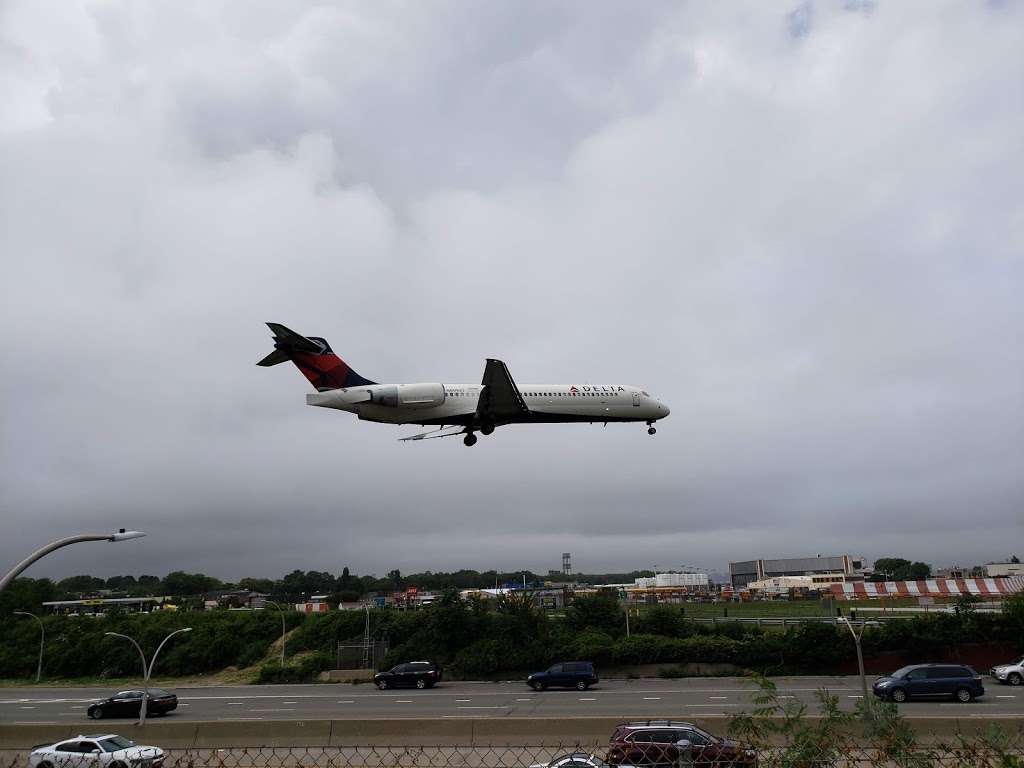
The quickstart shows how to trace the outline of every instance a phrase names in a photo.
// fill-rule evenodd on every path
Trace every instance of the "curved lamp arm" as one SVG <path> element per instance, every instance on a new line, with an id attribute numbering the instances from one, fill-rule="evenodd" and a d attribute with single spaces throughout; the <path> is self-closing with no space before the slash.
<path id="1" fill-rule="evenodd" d="M 75 543 L 91 541 L 119 541 L 143 537 L 146 533 L 135 531 L 122 530 L 111 534 L 82 534 L 59 539 L 34 552 L 18 564 L 0 580 L 0 591 L 6 588 L 16 577 L 33 563 L 44 556 L 58 549 Z"/>

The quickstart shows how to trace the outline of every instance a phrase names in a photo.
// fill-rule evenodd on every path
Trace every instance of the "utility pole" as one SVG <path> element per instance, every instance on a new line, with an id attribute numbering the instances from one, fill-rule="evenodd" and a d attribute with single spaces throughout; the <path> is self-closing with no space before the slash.
<path id="1" fill-rule="evenodd" d="M 40 630 L 40 645 L 37 669 L 36 681 L 37 685 L 41 679 L 41 673 L 42 667 L 45 636 L 45 632 L 43 624 L 40 618 L 35 614 L 25 611 L 12 611 L 16 615 L 30 616 L 38 622 Z"/>
<path id="2" fill-rule="evenodd" d="M 284 611 L 281 605 L 273 601 L 265 600 L 265 604 L 270 604 L 275 606 L 280 611 L 282 627 L 281 642 L 280 664 L 283 670 L 285 663 L 285 645 L 286 627 Z"/>
<path id="3" fill-rule="evenodd" d="M 872 703 L 869 697 L 861 644 L 861 640 L 864 630 L 864 622 L 861 623 L 860 633 L 856 632 L 848 618 L 844 616 L 843 619 L 850 631 L 855 643 L 863 698 L 866 710 L 871 714 L 872 708 Z"/>

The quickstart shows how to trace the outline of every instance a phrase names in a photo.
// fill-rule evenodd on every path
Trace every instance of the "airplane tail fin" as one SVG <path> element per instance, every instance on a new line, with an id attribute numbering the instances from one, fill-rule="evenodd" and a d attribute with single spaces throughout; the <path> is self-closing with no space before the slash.
<path id="1" fill-rule="evenodd" d="M 280 324 L 267 322 L 268 326 L 274 335 L 274 351 L 258 362 L 259 366 L 268 367 L 289 361 L 293 362 L 316 389 L 320 391 L 351 387 L 371 385 L 376 383 L 359 375 L 334 353 L 325 339 L 318 337 L 305 337 Z"/>

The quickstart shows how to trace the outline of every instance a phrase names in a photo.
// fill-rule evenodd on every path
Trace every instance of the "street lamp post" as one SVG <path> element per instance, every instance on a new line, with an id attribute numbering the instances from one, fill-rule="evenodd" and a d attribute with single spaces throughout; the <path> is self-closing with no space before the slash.
<path id="1" fill-rule="evenodd" d="M 842 618 L 851 632 L 855 642 L 859 672 L 861 681 L 863 698 L 867 711 L 871 712 L 871 701 L 869 698 L 861 645 L 861 640 L 864 630 L 864 623 L 861 624 L 860 633 L 856 632 L 848 618 L 844 616 Z"/>
<path id="2" fill-rule="evenodd" d="M 146 533 L 135 531 L 127 531 L 121 528 L 118 532 L 111 534 L 79 534 L 54 541 L 34 552 L 18 564 L 0 580 L 0 592 L 4 589 L 23 571 L 36 561 L 46 555 L 55 550 L 75 543 L 91 541 L 109 541 L 114 542 L 143 537 Z"/>
<path id="3" fill-rule="evenodd" d="M 13 611 L 13 613 L 17 615 L 30 616 L 38 622 L 40 630 L 40 645 L 37 669 L 36 681 L 37 685 L 41 679 L 41 675 L 45 635 L 45 630 L 41 619 L 36 615 L 30 612 L 24 611 Z"/>
<path id="4" fill-rule="evenodd" d="M 166 636 L 158 646 L 147 667 L 146 658 L 139 644 L 130 636 L 114 632 L 106 632 L 105 635 L 119 637 L 128 640 L 138 650 L 142 665 L 144 687 L 140 710 L 139 726 L 145 726 L 148 697 L 148 685 L 158 654 L 165 644 L 174 636 L 178 634 L 192 631 L 192 627 L 187 627 L 175 631 Z"/>
<path id="5" fill-rule="evenodd" d="M 280 662 L 281 667 L 283 670 L 285 663 L 285 644 L 286 628 L 285 615 L 281 605 L 273 601 L 265 600 L 264 602 L 275 606 L 280 611 L 282 626 Z"/>

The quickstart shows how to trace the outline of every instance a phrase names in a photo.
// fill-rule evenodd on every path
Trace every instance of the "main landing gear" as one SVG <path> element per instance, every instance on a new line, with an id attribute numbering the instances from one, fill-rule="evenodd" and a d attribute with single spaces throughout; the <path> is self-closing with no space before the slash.
<path id="1" fill-rule="evenodd" d="M 653 425 L 653 421 L 649 421 L 647 422 L 648 426 L 648 430 L 647 431 L 649 435 L 653 435 L 656 434 L 656 429 Z"/>
<path id="2" fill-rule="evenodd" d="M 472 431 L 468 431 L 464 438 L 464 444 L 468 447 L 475 445 L 478 439 Z M 479 427 L 479 432 L 485 436 L 490 435 L 494 432 L 495 428 L 494 424 L 485 424 Z"/>

